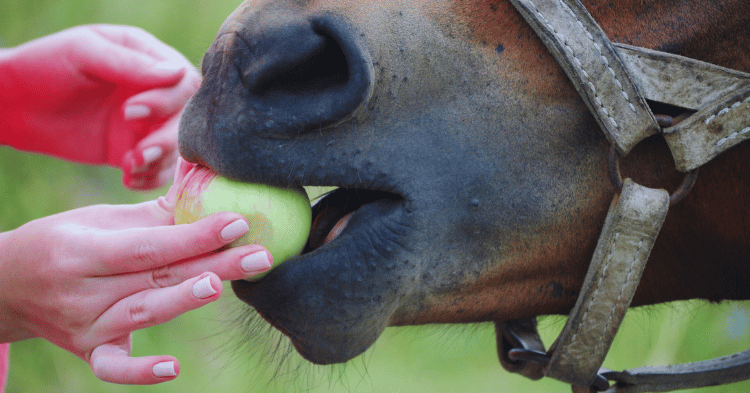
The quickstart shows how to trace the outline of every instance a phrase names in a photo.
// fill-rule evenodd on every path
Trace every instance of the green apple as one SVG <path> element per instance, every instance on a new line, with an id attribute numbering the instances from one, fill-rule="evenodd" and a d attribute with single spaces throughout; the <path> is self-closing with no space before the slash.
<path id="1" fill-rule="evenodd" d="M 267 248 L 273 257 L 274 268 L 300 253 L 306 244 L 311 225 L 311 210 L 309 198 L 303 188 L 282 188 L 259 184 L 238 182 L 218 175 L 206 167 L 196 167 L 188 173 L 178 190 L 175 208 L 175 224 L 191 223 L 215 213 L 225 211 L 232 211 L 243 215 L 248 221 L 250 228 L 247 234 L 229 244 L 229 248 L 252 244 L 259 244 Z M 266 273 L 249 278 L 255 280 L 260 278 Z"/>

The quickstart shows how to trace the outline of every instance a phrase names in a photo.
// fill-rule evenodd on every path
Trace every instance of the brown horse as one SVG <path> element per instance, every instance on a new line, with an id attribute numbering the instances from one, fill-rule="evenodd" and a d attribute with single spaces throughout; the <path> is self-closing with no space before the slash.
<path id="1" fill-rule="evenodd" d="M 565 73 L 518 11 L 507 0 L 387 1 L 344 0 L 245 1 L 225 22 L 203 61 L 204 84 L 184 112 L 179 143 L 184 157 L 234 179 L 272 184 L 339 187 L 316 206 L 313 228 L 306 253 L 276 269 L 259 282 L 234 282 L 234 292 L 289 338 L 302 356 L 317 364 L 345 362 L 369 348 L 387 326 L 515 320 L 549 314 L 568 314 L 576 301 L 615 188 L 608 179 L 606 166 L 609 144 Z M 703 166 L 692 192 L 669 211 L 631 305 L 639 306 L 685 299 L 750 299 L 750 237 L 746 235 L 749 213 L 750 144 L 740 144 Z M 744 72 L 750 72 L 750 3 L 744 0 L 663 0 L 581 1 L 612 41 L 676 54 Z M 661 135 L 640 143 L 622 162 L 622 171 L 643 185 L 672 190 L 681 180 Z M 649 102 L 653 110 L 677 117 L 692 113 L 682 108 Z"/>

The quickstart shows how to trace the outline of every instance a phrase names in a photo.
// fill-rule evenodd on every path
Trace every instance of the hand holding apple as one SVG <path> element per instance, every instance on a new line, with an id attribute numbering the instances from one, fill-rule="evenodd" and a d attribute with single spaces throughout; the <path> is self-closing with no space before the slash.
<path id="1" fill-rule="evenodd" d="M 219 176 L 208 168 L 197 166 L 186 175 L 177 192 L 175 211 L 175 224 L 191 223 L 215 213 L 225 211 L 238 212 L 247 218 L 250 230 L 246 235 L 227 245 L 233 247 L 252 244 L 259 244 L 267 248 L 273 258 L 274 267 L 299 254 L 306 244 L 311 224 L 311 211 L 309 198 L 303 188 L 282 188 L 259 184 L 238 182 Z M 264 274 L 253 276 L 253 280 L 261 278 Z"/>

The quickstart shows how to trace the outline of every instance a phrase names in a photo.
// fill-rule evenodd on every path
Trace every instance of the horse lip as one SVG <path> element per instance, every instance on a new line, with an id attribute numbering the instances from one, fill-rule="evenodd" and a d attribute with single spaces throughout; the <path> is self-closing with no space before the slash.
<path id="1" fill-rule="evenodd" d="M 385 328 L 391 312 L 395 309 L 399 299 L 395 292 L 387 296 L 378 291 L 388 279 L 385 273 L 394 268 L 395 256 L 404 250 L 405 239 L 410 233 L 410 212 L 404 200 L 395 199 L 387 200 L 380 199 L 357 208 L 353 215 L 350 225 L 335 239 L 328 244 L 292 259 L 270 272 L 262 279 L 255 282 L 232 281 L 232 288 L 237 297 L 252 307 L 268 322 L 288 337 L 303 357 L 316 364 L 327 364 L 345 362 L 369 348 Z M 379 309 L 383 314 L 364 318 L 358 313 L 363 303 Z"/>
<path id="2" fill-rule="evenodd" d="M 403 198 L 389 192 L 342 188 L 339 188 L 320 197 L 312 205 L 312 224 L 309 239 L 303 253 L 309 253 L 323 246 L 338 237 L 346 228 L 353 214 L 364 205 L 383 199 L 398 200 Z M 333 230 L 337 232 L 332 238 Z"/>

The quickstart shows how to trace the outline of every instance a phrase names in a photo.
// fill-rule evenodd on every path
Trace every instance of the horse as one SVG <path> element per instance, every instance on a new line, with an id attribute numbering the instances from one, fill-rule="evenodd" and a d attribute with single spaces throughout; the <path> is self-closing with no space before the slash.
<path id="1" fill-rule="evenodd" d="M 305 251 L 256 282 L 232 282 L 234 293 L 286 336 L 303 358 L 317 364 L 343 363 L 367 350 L 388 326 L 429 324 L 527 321 L 541 315 L 569 314 L 577 303 L 612 200 L 621 190 L 609 180 L 612 139 L 601 132 L 602 124 L 563 64 L 558 61 L 518 5 L 506 0 L 245 1 L 224 22 L 202 62 L 203 84 L 187 106 L 180 121 L 180 153 L 187 160 L 237 180 L 283 186 L 337 187 L 313 207 L 313 225 Z M 750 211 L 748 186 L 750 145 L 738 144 L 700 166 L 700 173 L 683 200 L 669 208 L 629 305 L 635 307 L 688 299 L 716 301 L 750 299 L 749 239 L 745 232 Z M 693 59 L 740 73 L 750 72 L 750 4 L 741 0 L 657 0 L 601 1 L 583 0 L 579 3 L 611 42 Z M 619 148 L 621 173 L 652 189 L 676 190 L 686 174 L 678 170 L 663 132 L 656 131 L 633 146 Z M 678 125 L 699 110 L 670 103 L 668 97 L 661 101 L 643 99 L 641 104 L 669 119 L 660 126 Z M 503 329 L 498 328 L 498 347 L 504 342 Z"/>

